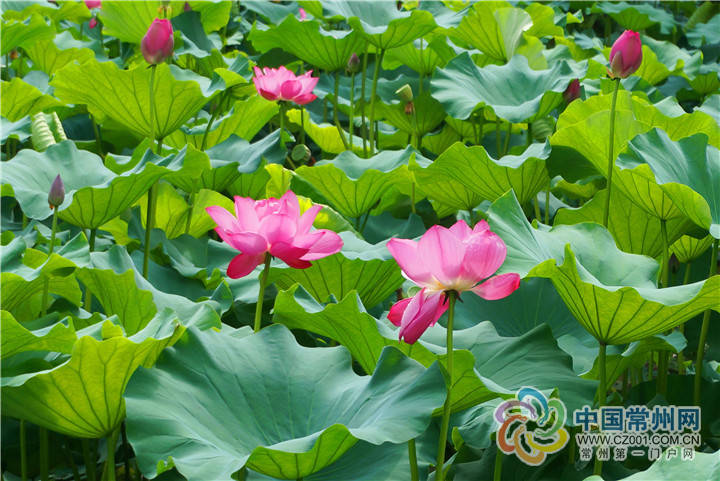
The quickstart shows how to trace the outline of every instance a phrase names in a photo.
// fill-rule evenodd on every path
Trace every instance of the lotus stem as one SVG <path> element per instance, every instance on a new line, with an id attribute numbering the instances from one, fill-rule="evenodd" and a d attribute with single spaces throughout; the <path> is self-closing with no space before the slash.
<path id="1" fill-rule="evenodd" d="M 498 158 L 498 159 L 502 156 L 501 153 L 501 149 L 502 147 L 500 134 L 501 122 L 499 118 L 496 121 L 495 137 L 496 143 L 496 154 Z"/>
<path id="2" fill-rule="evenodd" d="M 493 481 L 501 481 L 502 477 L 502 469 L 503 455 L 502 451 L 498 448 L 496 448 L 496 451 L 494 467 Z"/>
<path id="3" fill-rule="evenodd" d="M 679 350 L 677 358 L 678 368 L 678 373 L 684 376 L 685 372 L 684 362 L 685 362 L 683 350 Z M 683 285 L 689 284 L 691 271 L 691 264 L 689 261 L 686 265 L 683 281 Z M 684 324 L 678 325 L 678 330 L 684 337 Z"/>
<path id="4" fill-rule="evenodd" d="M 50 243 L 48 250 L 47 257 L 48 261 L 54 250 L 54 247 L 56 235 L 57 225 L 57 207 L 53 207 L 53 212 Z M 43 287 L 43 291 L 41 309 L 41 317 L 45 317 L 47 310 L 47 305 L 49 298 L 49 279 L 45 278 Z"/>
<path id="5" fill-rule="evenodd" d="M 353 146 L 354 119 L 354 109 L 355 87 L 355 78 L 356 74 L 354 71 L 351 75 L 350 100 L 349 126 L 349 140 L 350 150 L 352 150 Z"/>
<path id="6" fill-rule="evenodd" d="M 339 106 L 339 70 L 335 72 L 334 91 L 333 113 L 334 121 L 344 148 L 345 150 L 349 150 L 349 145 L 345 138 L 344 133 L 339 121 L 339 112 L 338 114 Z"/>
<path id="7" fill-rule="evenodd" d="M 28 481 L 27 464 L 27 442 L 26 424 L 25 420 L 20 420 L 20 444 L 21 466 L 21 477 L 22 481 Z"/>
<path id="8" fill-rule="evenodd" d="M 509 148 L 510 139 L 512 128 L 512 124 L 510 121 L 508 124 L 508 128 L 505 140 L 504 139 L 503 156 L 507 155 Z"/>
<path id="9" fill-rule="evenodd" d="M 411 481 L 419 481 L 419 474 L 417 461 L 416 444 L 415 439 L 408 440 L 408 450 L 410 469 L 411 477 Z"/>
<path id="10" fill-rule="evenodd" d="M 370 211 L 366 212 L 361 225 L 360 226 L 359 232 L 362 234 L 367 223 L 368 219 L 370 215 Z"/>
<path id="11" fill-rule="evenodd" d="M 539 204 L 538 198 L 537 194 L 536 194 L 533 199 L 533 203 L 535 218 L 539 221 L 542 219 Z"/>
<path id="12" fill-rule="evenodd" d="M 708 334 L 711 311 L 709 309 L 704 312 L 700 335 L 698 343 L 696 363 L 695 367 L 694 390 L 694 404 L 700 407 L 701 393 L 702 367 L 706 340 Z M 709 277 L 711 277 L 717 273 L 718 240 L 714 239 L 712 244 L 710 264 Z"/>
<path id="13" fill-rule="evenodd" d="M 129 445 L 126 432 L 126 425 L 125 421 L 123 421 L 120 428 L 121 438 L 123 451 L 124 465 L 124 481 L 130 481 L 130 454 Z"/>
<path id="14" fill-rule="evenodd" d="M 304 116 L 305 112 L 304 105 L 300 105 L 300 120 L 301 124 L 300 133 L 300 143 L 304 145 L 306 140 L 306 136 L 304 124 Z"/>
<path id="15" fill-rule="evenodd" d="M 147 279 L 148 275 L 150 244 L 150 235 L 152 227 L 154 204 L 154 199 L 156 191 L 155 185 L 150 187 L 147 196 L 147 207 L 145 233 L 145 242 L 143 260 L 143 277 Z M 150 115 L 150 134 L 151 141 L 155 141 L 155 122 L 154 84 L 156 69 L 156 64 L 150 65 L 149 93 Z M 161 156 L 161 141 L 159 139 L 157 153 Z"/>
<path id="16" fill-rule="evenodd" d="M 375 122 L 375 103 L 377 90 L 377 86 L 380 68 L 384 55 L 384 49 L 380 49 L 379 55 L 376 55 L 371 93 L 369 121 L 370 123 L 370 156 L 374 155 L 376 145 L 375 138 L 375 132 L 377 129 Z"/>
<path id="17" fill-rule="evenodd" d="M 285 149 L 285 143 L 283 135 L 284 125 L 284 121 L 286 106 L 284 102 L 280 100 L 279 105 L 279 140 L 281 148 Z"/>
<path id="18" fill-rule="evenodd" d="M 49 434 L 47 428 L 39 427 L 39 448 L 40 470 L 40 477 L 41 481 L 49 481 Z"/>
<path id="19" fill-rule="evenodd" d="M 545 201 L 545 215 L 544 220 L 546 225 L 549 225 L 550 219 L 550 201 L 551 187 L 551 183 L 550 180 L 548 183 L 548 187 L 546 192 Z"/>
<path id="20" fill-rule="evenodd" d="M 89 247 L 89 252 L 93 252 L 96 240 L 97 228 L 93 228 L 90 232 Z M 88 289 L 86 292 L 84 307 L 86 311 L 91 312 L 92 299 L 93 297 L 91 292 Z"/>
<path id="21" fill-rule="evenodd" d="M 608 157 L 607 195 L 603 219 L 603 226 L 607 228 L 608 226 L 611 196 L 612 183 L 612 179 L 615 162 L 614 153 L 614 129 L 615 125 L 616 103 L 620 84 L 619 77 L 615 81 L 615 87 L 611 103 L 610 118 L 609 140 Z"/>
<path id="22" fill-rule="evenodd" d="M 666 288 L 670 287 L 669 282 L 669 246 L 667 230 L 667 223 L 665 219 L 661 219 L 660 223 L 662 244 L 663 244 L 661 278 L 662 287 Z M 656 393 L 666 395 L 667 389 L 667 384 L 669 353 L 666 351 L 658 351 L 658 379 L 656 385 Z"/>
<path id="23" fill-rule="evenodd" d="M 363 58 L 362 74 L 361 83 L 361 99 L 363 104 L 361 114 L 361 125 L 363 144 L 363 153 L 366 158 L 367 156 L 367 130 L 365 127 L 366 118 L 365 117 L 365 104 L 366 82 L 367 72 L 368 54 L 369 48 L 366 46 Z"/>
<path id="24" fill-rule="evenodd" d="M 418 93 L 419 95 L 423 93 L 424 73 L 424 66 L 425 68 L 423 54 L 424 43 L 424 39 L 422 37 L 419 39 L 420 43 L 420 60 L 421 66 L 419 74 L 419 82 Z"/>
<path id="25" fill-rule="evenodd" d="M 116 428 L 110 435 L 106 440 L 106 447 L 107 449 L 106 454 L 105 473 L 104 480 L 109 481 L 116 481 L 116 475 L 115 454 L 118 436 L 119 432 L 119 428 Z"/>
<path id="26" fill-rule="evenodd" d="M 598 407 L 600 408 L 605 405 L 607 392 L 606 387 L 607 380 L 606 363 L 606 344 L 600 341 L 599 346 L 598 366 L 599 368 L 599 382 L 597 394 L 598 400 Z M 601 477 L 602 467 L 602 460 L 599 459 L 596 454 L 594 465 L 594 474 Z"/>
<path id="27" fill-rule="evenodd" d="M 207 139 L 208 135 L 217 116 L 220 111 L 225 94 L 224 92 L 218 102 L 214 107 L 213 111 L 204 132 L 201 144 L 201 150 L 204 152 L 207 144 Z"/>
<path id="28" fill-rule="evenodd" d="M 453 332 L 454 310 L 457 293 L 454 291 L 447 291 L 446 293 L 449 304 L 448 309 L 447 336 L 447 370 L 448 374 L 447 393 L 446 399 L 443 408 L 443 412 L 439 437 L 435 479 L 437 481 L 445 481 L 445 473 L 443 469 L 447 439 L 447 434 L 451 409 L 451 392 L 453 384 L 452 374 L 453 372 Z"/>
<path id="29" fill-rule="evenodd" d="M 94 132 L 96 141 L 96 146 L 100 157 L 104 159 L 105 155 L 102 148 L 102 144 L 99 127 L 93 115 L 89 114 L 91 120 Z"/>
<path id="30" fill-rule="evenodd" d="M 87 481 L 96 481 L 96 469 L 95 452 L 90 449 L 90 440 L 86 439 L 82 439 L 81 442 L 86 472 Z"/>
<path id="31" fill-rule="evenodd" d="M 268 253 L 265 254 L 264 268 L 260 276 L 260 286 L 256 308 L 254 323 L 254 332 L 258 332 L 261 328 L 262 316 L 262 310 L 265 290 L 269 273 L 272 256 Z"/>
<path id="32" fill-rule="evenodd" d="M 186 222 L 185 230 L 185 234 L 189 234 L 190 229 L 192 221 L 194 203 L 197 189 L 197 180 L 193 178 L 192 186 L 189 198 L 189 205 L 188 216 Z"/>
<path id="33" fill-rule="evenodd" d="M 413 181 L 411 185 L 411 212 L 416 215 L 416 205 L 415 207 L 416 201 L 416 189 L 414 179 L 413 177 Z"/>

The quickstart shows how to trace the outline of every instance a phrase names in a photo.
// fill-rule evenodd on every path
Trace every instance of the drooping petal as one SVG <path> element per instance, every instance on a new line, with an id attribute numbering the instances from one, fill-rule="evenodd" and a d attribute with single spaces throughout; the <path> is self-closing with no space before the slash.
<path id="1" fill-rule="evenodd" d="M 426 294 L 424 288 L 413 297 L 407 305 L 402 317 L 399 333 L 399 338 L 409 344 L 415 343 L 427 328 L 435 324 L 436 322 L 448 308 L 448 303 L 444 302 L 444 294 L 440 292 L 430 294 Z"/>
<path id="2" fill-rule="evenodd" d="M 411 301 L 412 297 L 408 298 L 402 299 L 401 300 L 392 305 L 387 316 L 389 321 L 400 328 L 403 315 L 408 305 Z"/>
<path id="3" fill-rule="evenodd" d="M 517 273 L 507 273 L 492 277 L 481 284 L 472 289 L 474 293 L 487 300 L 495 300 L 507 297 L 519 287 L 520 277 Z"/>
<path id="4" fill-rule="evenodd" d="M 441 226 L 435 225 L 428 230 L 421 238 L 418 244 L 417 252 L 420 262 L 426 265 L 430 273 L 444 285 L 449 285 L 459 278 L 460 273 L 465 252 L 465 246 L 459 238 L 448 229 Z"/>
<path id="5" fill-rule="evenodd" d="M 302 258 L 303 260 L 312 261 L 332 255 L 340 251 L 343 245 L 343 241 L 337 233 L 329 230 L 322 229 L 310 233 L 294 240 L 293 244 L 299 247 L 307 248 L 308 252 Z"/>
<path id="6" fill-rule="evenodd" d="M 239 254 L 233 258 L 228 266 L 227 273 L 229 277 L 235 279 L 243 277 L 252 272 L 255 267 L 256 267 L 264 261 L 264 254 L 251 255 L 247 254 Z"/>
<path id="7" fill-rule="evenodd" d="M 307 94 L 303 94 L 298 96 L 293 99 L 294 102 L 299 105 L 305 105 L 313 101 L 317 98 L 317 96 L 311 93 Z"/>
<path id="8" fill-rule="evenodd" d="M 418 255 L 418 244 L 412 240 L 393 238 L 387 242 L 387 248 L 398 264 L 406 276 L 417 284 L 422 286 L 433 282 L 432 276 L 425 263 L 421 261 Z"/>
<path id="9" fill-rule="evenodd" d="M 306 260 L 301 259 L 307 253 L 308 249 L 295 246 L 285 242 L 277 242 L 271 246 L 270 253 L 274 256 L 279 258 L 291 267 L 301 269 L 303 269 L 311 266 L 312 264 Z"/>
<path id="10" fill-rule="evenodd" d="M 498 235 L 488 230 L 481 234 L 472 236 L 466 244 L 465 256 L 462 262 L 462 277 L 478 282 L 493 275 L 503 263 L 507 253 L 506 245 Z"/>

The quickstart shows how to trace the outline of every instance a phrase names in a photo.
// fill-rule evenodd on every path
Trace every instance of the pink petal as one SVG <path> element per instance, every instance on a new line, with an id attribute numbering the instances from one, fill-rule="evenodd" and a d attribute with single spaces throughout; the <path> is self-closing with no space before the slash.
<path id="1" fill-rule="evenodd" d="M 299 81 L 294 79 L 283 82 L 280 88 L 280 92 L 283 99 L 290 100 L 294 99 L 296 96 L 302 92 L 302 83 Z"/>
<path id="2" fill-rule="evenodd" d="M 387 243 L 387 248 L 398 264 L 406 276 L 417 284 L 422 285 L 432 282 L 432 277 L 425 263 L 421 261 L 418 256 L 417 243 L 411 240 L 405 239 L 392 238 Z"/>
<path id="3" fill-rule="evenodd" d="M 300 95 L 293 99 L 293 103 L 294 102 L 299 105 L 305 105 L 313 101 L 317 98 L 317 96 L 311 93 L 310 94 L 306 94 Z"/>
<path id="4" fill-rule="evenodd" d="M 305 234 L 309 232 L 317 215 L 322 208 L 321 205 L 314 204 L 307 210 L 303 213 L 298 222 L 297 231 L 298 235 Z"/>
<path id="5" fill-rule="evenodd" d="M 401 326 L 401 322 L 403 314 L 412 298 L 405 298 L 393 304 L 389 311 L 388 316 L 388 320 L 398 327 Z"/>
<path id="6" fill-rule="evenodd" d="M 270 253 L 274 256 L 279 258 L 291 267 L 296 268 L 303 269 L 311 266 L 312 264 L 306 260 L 301 259 L 308 251 L 308 249 L 296 246 L 283 242 L 279 242 L 271 245 Z"/>
<path id="7" fill-rule="evenodd" d="M 260 220 L 258 231 L 267 241 L 271 245 L 278 243 L 284 243 L 292 245 L 296 232 L 296 222 L 289 216 L 282 214 L 272 214 L 266 216 Z"/>
<path id="8" fill-rule="evenodd" d="M 259 94 L 264 98 L 271 101 L 277 100 L 279 97 L 279 95 L 264 89 L 257 89 Z"/>
<path id="9" fill-rule="evenodd" d="M 448 229 L 457 236 L 460 240 L 464 240 L 472 235 L 473 232 L 464 220 L 460 220 Z"/>
<path id="10" fill-rule="evenodd" d="M 515 273 L 508 273 L 492 277 L 481 284 L 472 289 L 473 292 L 483 298 L 489 300 L 495 300 L 504 298 L 508 296 L 518 288 L 520 283 L 520 276 Z"/>
<path id="11" fill-rule="evenodd" d="M 219 228 L 216 230 L 223 240 L 234 248 L 240 251 L 244 254 L 253 255 L 266 252 L 268 249 L 268 244 L 265 238 L 255 233 L 247 232 L 232 232 L 226 231 L 222 232 Z"/>
<path id="12" fill-rule="evenodd" d="M 295 240 L 294 245 L 308 249 L 308 253 L 301 258 L 308 261 L 315 260 L 329 256 L 339 252 L 343 246 L 343 242 L 339 235 L 333 231 L 322 229 L 311 233 Z"/>
<path id="13" fill-rule="evenodd" d="M 485 220 L 481 220 L 474 226 L 473 230 L 473 234 L 477 234 L 490 230 L 490 228 L 488 224 Z"/>
<path id="14" fill-rule="evenodd" d="M 257 231 L 259 224 L 259 219 L 255 212 L 255 202 L 252 198 L 246 197 L 234 196 L 235 213 L 240 230 L 241 231 Z"/>
<path id="15" fill-rule="evenodd" d="M 430 273 L 444 285 L 451 284 L 460 277 L 461 269 L 466 247 L 458 237 L 447 229 L 441 226 L 435 225 L 428 230 L 421 238 L 418 244 L 418 256 L 421 263 L 425 264 Z"/>
<path id="16" fill-rule="evenodd" d="M 210 206 L 205 209 L 208 214 L 215 222 L 220 229 L 227 231 L 236 231 L 243 230 L 241 226 L 237 223 L 237 218 L 221 206 Z"/>
<path id="17" fill-rule="evenodd" d="M 264 254 L 251 255 L 245 254 L 241 254 L 234 257 L 228 266 L 227 273 L 229 277 L 235 279 L 243 277 L 247 275 L 253 271 L 255 267 L 264 262 Z"/>
<path id="18" fill-rule="evenodd" d="M 462 264 L 462 270 L 464 278 L 478 282 L 493 275 L 503 263 L 505 259 L 507 251 L 506 245 L 498 235 L 488 230 L 483 233 L 474 235 L 465 243 L 465 254 Z"/>
<path id="19" fill-rule="evenodd" d="M 300 210 L 299 201 L 296 195 L 293 191 L 289 190 L 279 199 L 280 205 L 280 212 L 281 212 L 297 220 L 300 216 Z"/>
<path id="20" fill-rule="evenodd" d="M 399 338 L 409 344 L 415 343 L 427 328 L 435 324 L 436 322 L 448 308 L 448 303 L 444 302 L 444 295 L 441 291 L 426 296 L 424 288 L 412 298 L 411 302 L 407 305 L 402 317 L 401 326 L 399 333 Z"/>

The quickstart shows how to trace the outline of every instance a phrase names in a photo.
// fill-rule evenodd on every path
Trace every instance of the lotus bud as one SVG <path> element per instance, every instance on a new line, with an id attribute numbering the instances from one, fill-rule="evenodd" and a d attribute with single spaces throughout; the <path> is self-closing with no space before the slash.
<path id="1" fill-rule="evenodd" d="M 186 1 L 184 5 L 184 11 L 187 12 L 192 10 L 191 6 L 190 6 L 189 2 Z"/>
<path id="2" fill-rule="evenodd" d="M 90 20 L 88 25 L 90 29 L 94 29 L 97 26 L 98 22 L 96 18 L 94 17 L 93 16 Z"/>
<path id="3" fill-rule="evenodd" d="M 307 18 L 307 14 L 305 10 L 301 7 L 299 9 L 299 13 L 300 21 L 305 21 Z"/>
<path id="4" fill-rule="evenodd" d="M 311 151 L 306 145 L 302 144 L 297 144 L 299 145 L 295 145 L 291 152 L 291 157 L 294 162 L 307 162 L 311 157 Z"/>
<path id="5" fill-rule="evenodd" d="M 60 175 L 58 174 L 54 180 L 51 186 L 48 196 L 48 202 L 51 209 L 54 209 L 58 207 L 63 203 L 65 196 L 65 189 Z"/>
<path id="6" fill-rule="evenodd" d="M 84 2 L 87 8 L 90 9 L 96 8 L 100 8 L 102 2 L 99 0 L 85 0 Z"/>
<path id="7" fill-rule="evenodd" d="M 356 53 L 352 53 L 352 54 L 348 60 L 346 67 L 346 72 L 350 74 L 352 74 L 357 73 L 360 69 L 360 60 Z"/>
<path id="8" fill-rule="evenodd" d="M 638 33 L 627 29 L 615 42 L 612 46 L 609 58 L 610 64 L 608 71 L 608 75 L 612 78 L 626 78 L 637 70 L 642 62 L 642 44 Z"/>
<path id="9" fill-rule="evenodd" d="M 154 65 L 161 63 L 166 59 L 172 55 L 174 45 L 172 24 L 169 19 L 159 19 L 155 18 L 141 42 L 141 50 L 144 57 L 147 62 Z"/>
<path id="10" fill-rule="evenodd" d="M 574 100 L 579 98 L 580 96 L 581 87 L 578 79 L 573 79 L 570 83 L 567 88 L 563 93 L 563 98 L 567 104 L 571 103 Z"/>
<path id="11" fill-rule="evenodd" d="M 413 99 L 413 94 L 412 89 L 409 84 L 406 84 L 401 87 L 395 92 L 400 98 L 404 103 L 411 102 Z"/>

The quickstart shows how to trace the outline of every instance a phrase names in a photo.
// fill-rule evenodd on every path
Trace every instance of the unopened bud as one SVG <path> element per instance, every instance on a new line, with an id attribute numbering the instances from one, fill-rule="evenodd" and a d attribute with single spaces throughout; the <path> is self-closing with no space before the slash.
<path id="1" fill-rule="evenodd" d="M 346 67 L 346 71 L 351 74 L 356 73 L 360 70 L 360 60 L 356 53 L 353 53 L 348 60 Z"/>
<path id="2" fill-rule="evenodd" d="M 48 196 L 48 202 L 51 209 L 57 208 L 63 203 L 65 196 L 65 189 L 60 175 L 58 174 L 54 180 L 51 186 Z"/>
<path id="3" fill-rule="evenodd" d="M 580 97 L 581 87 L 578 79 L 573 79 L 570 83 L 566 89 L 563 93 L 563 97 L 566 103 L 568 104 Z"/>
<path id="4" fill-rule="evenodd" d="M 311 152 L 309 148 L 303 144 L 298 144 L 293 147 L 291 153 L 291 157 L 294 162 L 307 162 L 311 157 Z"/>
<path id="5" fill-rule="evenodd" d="M 411 102 L 413 99 L 413 94 L 412 89 L 409 84 L 406 84 L 401 87 L 395 92 L 400 98 L 403 102 Z"/>
<path id="6" fill-rule="evenodd" d="M 190 5 L 189 2 L 186 1 L 184 5 L 184 10 L 185 12 L 193 10 L 192 9 Z"/>

